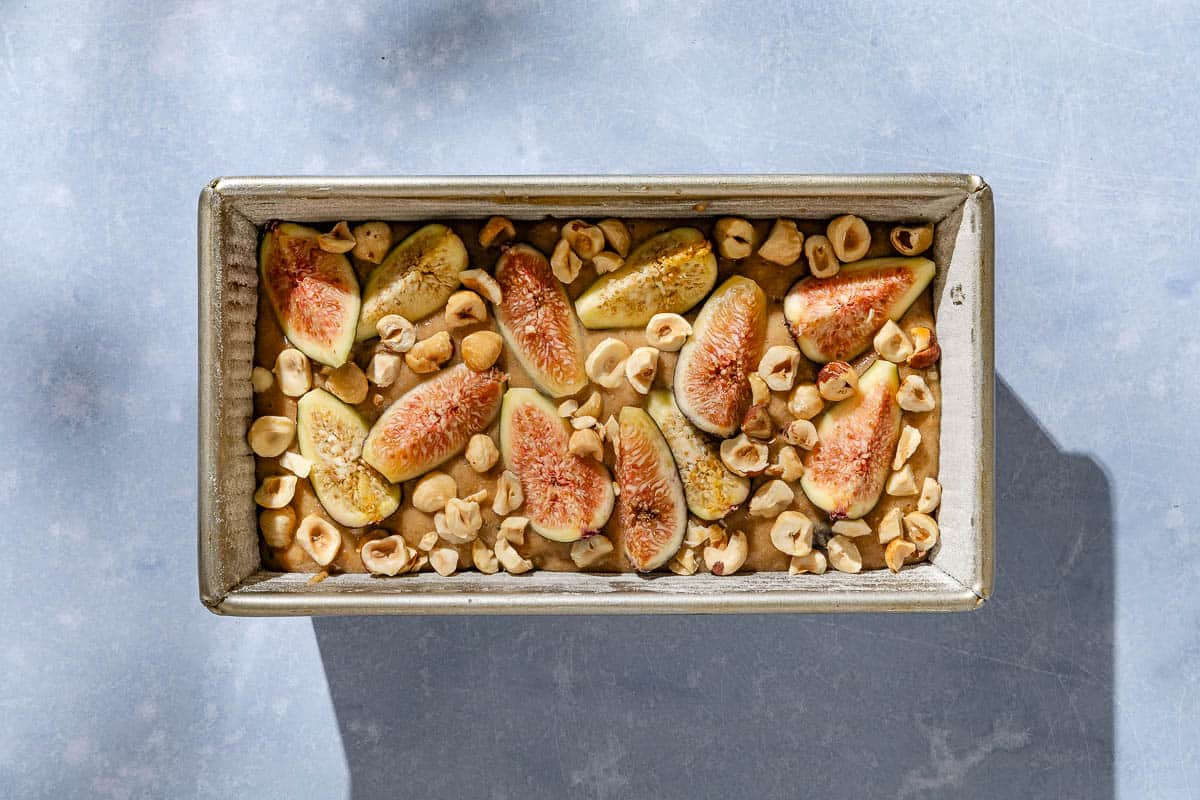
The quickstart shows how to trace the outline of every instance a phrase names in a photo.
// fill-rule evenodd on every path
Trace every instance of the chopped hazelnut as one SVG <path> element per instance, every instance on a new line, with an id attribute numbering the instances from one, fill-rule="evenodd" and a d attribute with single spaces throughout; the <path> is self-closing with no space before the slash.
<path id="1" fill-rule="evenodd" d="M 906 465 L 898 471 L 893 472 L 886 482 L 886 493 L 893 496 L 912 496 L 918 493 L 911 466 Z"/>
<path id="2" fill-rule="evenodd" d="M 355 242 L 352 254 L 355 258 L 375 264 L 382 262 L 391 246 L 392 240 L 391 226 L 386 222 L 376 221 L 357 224 L 352 231 Z"/>
<path id="3" fill-rule="evenodd" d="M 941 349 L 932 330 L 926 326 L 916 326 L 909 331 L 912 336 L 914 352 L 907 359 L 906 364 L 915 369 L 928 369 L 934 366 L 941 356 Z"/>
<path id="4" fill-rule="evenodd" d="M 749 515 L 758 517 L 771 518 L 776 516 L 790 505 L 794 498 L 794 492 L 791 487 L 781 480 L 773 479 L 762 485 L 751 498 L 749 505 Z"/>
<path id="5" fill-rule="evenodd" d="M 380 337 L 382 346 L 393 353 L 405 353 L 412 349 L 416 341 L 416 330 L 414 325 L 406 318 L 400 315 L 388 314 L 379 319 L 376 324 L 376 330 Z"/>
<path id="6" fill-rule="evenodd" d="M 631 386 L 639 393 L 644 395 L 648 393 L 657 371 L 659 352 L 656 348 L 647 346 L 635 348 L 625 362 L 625 368 L 626 376 Z"/>
<path id="7" fill-rule="evenodd" d="M 776 519 L 770 531 L 770 539 L 772 543 L 780 552 L 792 556 L 802 556 L 807 554 L 811 551 L 814 526 L 813 521 L 803 513 L 796 511 L 783 511 Z"/>
<path id="8" fill-rule="evenodd" d="M 270 458 L 278 456 L 288 449 L 295 437 L 296 425 L 290 418 L 281 416 L 263 416 L 255 420 L 249 428 L 247 439 L 251 449 L 256 455 L 266 458 Z"/>
<path id="9" fill-rule="evenodd" d="M 331 523 L 316 514 L 310 514 L 302 520 L 295 534 L 295 540 L 306 553 L 319 565 L 323 567 L 330 564 L 340 549 L 342 538 L 340 530 Z"/>
<path id="10" fill-rule="evenodd" d="M 752 405 L 766 405 L 771 401 L 770 389 L 767 384 L 757 372 L 751 372 L 746 376 L 751 387 Z"/>
<path id="11" fill-rule="evenodd" d="M 893 321 L 889 319 L 875 336 L 873 341 L 874 347 L 881 357 L 893 363 L 902 363 L 912 355 L 913 351 L 912 343 L 902 329 Z"/>
<path id="12" fill-rule="evenodd" d="M 772 437 L 774 429 L 773 422 L 769 414 L 766 404 L 756 404 L 749 407 L 741 422 L 741 429 L 744 434 L 757 439 L 766 440 Z"/>
<path id="13" fill-rule="evenodd" d="M 578 402 L 572 398 L 568 398 L 559 405 L 557 409 L 558 415 L 563 418 L 569 418 L 575 414 L 579 407 Z"/>
<path id="14" fill-rule="evenodd" d="M 464 500 L 478 503 L 482 503 L 488 498 L 488 492 L 486 488 L 480 488 L 474 492 L 463 497 Z"/>
<path id="15" fill-rule="evenodd" d="M 463 360 L 470 369 L 478 372 L 486 370 L 493 366 L 501 353 L 503 346 L 503 341 L 501 336 L 493 331 L 476 331 L 463 338 L 460 347 Z"/>
<path id="16" fill-rule="evenodd" d="M 614 253 L 605 251 L 598 254 L 591 259 L 591 263 L 597 274 L 600 275 L 618 270 L 624 265 L 624 259 Z"/>
<path id="17" fill-rule="evenodd" d="M 417 545 L 417 549 L 421 551 L 428 552 L 437 546 L 439 538 L 437 531 L 430 531 L 422 536 Z"/>
<path id="18" fill-rule="evenodd" d="M 312 384 L 310 360 L 299 350 L 292 348 L 282 350 L 277 357 L 275 368 L 275 372 L 281 392 L 285 395 L 291 397 L 300 397 L 310 389 Z"/>
<path id="19" fill-rule="evenodd" d="M 501 522 L 498 529 L 497 536 L 513 544 L 525 544 L 525 530 L 529 523 L 529 518 L 521 516 L 507 516 Z"/>
<path id="20" fill-rule="evenodd" d="M 769 347 L 758 364 L 758 375 L 762 377 L 770 389 L 776 391 L 787 391 L 791 389 L 795 380 L 800 358 L 800 352 L 794 347 L 783 345 Z"/>
<path id="21" fill-rule="evenodd" d="M 443 512 L 435 514 L 435 529 L 442 538 L 453 544 L 465 544 L 475 539 L 482 525 L 482 516 L 478 502 L 452 498 L 447 502 Z"/>
<path id="22" fill-rule="evenodd" d="M 895 226 L 890 233 L 890 240 L 894 249 L 902 255 L 911 257 L 922 254 L 931 246 L 933 239 L 933 228 L 931 224 L 916 226 Z"/>
<path id="23" fill-rule="evenodd" d="M 806 450 L 811 450 L 818 442 L 818 433 L 814 424 L 810 420 L 798 419 L 790 422 L 782 429 L 782 436 L 788 444 L 794 445 Z"/>
<path id="24" fill-rule="evenodd" d="M 601 221 L 596 225 L 602 232 L 609 246 L 623 258 L 628 255 L 631 242 L 630 234 L 625 224 L 619 219 L 610 218 Z"/>
<path id="25" fill-rule="evenodd" d="M 903 410 L 918 413 L 932 411 L 935 406 L 933 395 L 925 381 L 920 375 L 911 374 L 904 379 L 897 394 L 898 403 Z"/>
<path id="26" fill-rule="evenodd" d="M 788 401 L 788 411 L 800 419 L 811 419 L 821 412 L 824 406 L 824 401 L 818 386 L 814 384 L 801 384 L 794 389 Z"/>
<path id="27" fill-rule="evenodd" d="M 617 388 L 620 384 L 624 371 L 625 362 L 629 355 L 629 348 L 625 343 L 617 339 L 609 337 L 601 341 L 588 356 L 585 363 L 585 370 L 590 379 L 604 388 Z"/>
<path id="28" fill-rule="evenodd" d="M 813 550 L 805 555 L 792 557 L 789 566 L 789 574 L 793 575 L 802 574 L 813 574 L 820 575 L 825 573 L 827 568 L 827 560 L 824 554 L 818 550 Z"/>
<path id="29" fill-rule="evenodd" d="M 605 432 L 605 437 L 612 447 L 615 452 L 620 440 L 619 431 L 619 423 L 613 415 L 610 415 L 603 425 L 603 429 Z"/>
<path id="30" fill-rule="evenodd" d="M 897 538 L 890 541 L 885 548 L 884 559 L 887 566 L 892 572 L 897 573 L 901 571 L 907 558 L 913 555 L 917 549 L 914 544 L 904 539 Z"/>
<path id="31" fill-rule="evenodd" d="M 378 575 L 395 576 L 409 569 L 417 553 L 407 546 L 403 538 L 398 535 L 391 535 L 383 538 L 369 540 L 363 543 L 360 549 L 360 557 L 364 566 L 371 574 Z"/>
<path id="32" fill-rule="evenodd" d="M 570 453 L 583 458 L 592 458 L 598 461 L 603 460 L 603 446 L 599 434 L 592 428 L 573 431 L 570 438 L 568 449 Z"/>
<path id="33" fill-rule="evenodd" d="M 352 360 L 335 369 L 326 379 L 325 388 L 342 401 L 351 405 L 356 405 L 365 401 L 369 390 L 367 379 L 363 372 Z"/>
<path id="34" fill-rule="evenodd" d="M 605 536 L 597 534 L 577 541 L 571 546 L 570 557 L 578 568 L 583 569 L 593 564 L 612 552 L 614 548 L 612 542 Z"/>
<path id="35" fill-rule="evenodd" d="M 880 523 L 877 533 L 878 540 L 881 544 L 885 544 L 903 535 L 903 528 L 902 519 L 903 513 L 900 508 L 893 508 L 886 513 Z"/>
<path id="36" fill-rule="evenodd" d="M 646 337 L 649 344 L 665 352 L 674 352 L 679 350 L 692 332 L 692 326 L 685 318 L 678 314 L 664 312 L 653 315 L 645 328 Z"/>
<path id="37" fill-rule="evenodd" d="M 794 446 L 785 445 L 779 449 L 775 463 L 768 467 L 766 473 L 790 483 L 800 479 L 804 473 L 803 462 Z"/>
<path id="38" fill-rule="evenodd" d="M 266 542 L 270 547 L 279 548 L 285 548 L 291 545 L 296 527 L 295 513 L 289 506 L 276 509 L 267 509 L 260 513 L 258 519 L 260 529 Z"/>
<path id="39" fill-rule="evenodd" d="M 818 278 L 827 278 L 835 276 L 840 269 L 841 265 L 828 238 L 821 235 L 814 235 L 807 238 L 804 243 L 804 250 L 811 274 Z"/>
<path id="40" fill-rule="evenodd" d="M 694 548 L 699 547 L 710 540 L 714 528 L 720 528 L 720 526 L 715 524 L 707 525 L 702 524 L 690 519 L 687 523 L 685 537 L 682 544 L 686 547 Z"/>
<path id="41" fill-rule="evenodd" d="M 768 449 L 765 444 L 751 440 L 744 434 L 739 434 L 737 437 L 723 441 L 720 446 L 720 456 L 723 463 L 738 476 L 745 476 L 760 473 L 767 467 Z"/>
<path id="42" fill-rule="evenodd" d="M 487 472 L 495 465 L 499 458 L 499 452 L 492 438 L 486 434 L 479 433 L 471 437 L 466 448 L 464 457 L 473 470 L 479 473 Z"/>
<path id="43" fill-rule="evenodd" d="M 435 471 L 427 474 L 418 481 L 413 491 L 411 500 L 413 505 L 417 510 L 427 513 L 432 513 L 442 510 L 450 499 L 456 497 L 458 489 L 457 484 L 453 477 L 443 472 Z"/>
<path id="44" fill-rule="evenodd" d="M 472 560 L 475 566 L 481 573 L 488 574 L 494 574 L 499 571 L 500 566 L 495 554 L 494 550 L 485 544 L 482 539 L 477 538 L 472 544 Z"/>
<path id="45" fill-rule="evenodd" d="M 850 364 L 840 361 L 834 361 L 823 366 L 818 374 L 817 386 L 820 393 L 823 398 L 830 401 L 841 401 L 854 395 L 858 386 L 858 375 Z"/>
<path id="46" fill-rule="evenodd" d="M 571 427 L 577 431 L 595 427 L 598 423 L 595 417 L 588 415 L 582 415 L 576 414 L 570 421 Z"/>
<path id="47" fill-rule="evenodd" d="M 585 402 L 577 408 L 574 414 L 580 416 L 589 416 L 598 418 L 602 410 L 602 400 L 599 392 L 593 391 Z"/>
<path id="48" fill-rule="evenodd" d="M 921 434 L 917 428 L 906 424 L 903 428 L 898 439 L 897 448 L 892 464 L 892 470 L 899 470 L 917 450 L 921 442 Z"/>
<path id="49" fill-rule="evenodd" d="M 425 374 L 437 371 L 453 354 L 453 346 L 449 333 L 441 331 L 415 344 L 411 350 L 404 354 L 405 362 L 414 373 Z"/>
<path id="50" fill-rule="evenodd" d="M 719 219 L 715 224 L 713 232 L 720 254 L 725 258 L 734 260 L 743 259 L 749 256 L 753 250 L 754 240 L 754 233 L 753 226 L 746 219 L 727 217 Z"/>
<path id="51" fill-rule="evenodd" d="M 509 514 L 521 506 L 524 500 L 523 491 L 519 478 L 515 473 L 509 470 L 504 470 L 498 478 L 492 508 L 493 512 L 501 516 Z"/>
<path id="52" fill-rule="evenodd" d="M 831 526 L 834 533 L 852 539 L 870 535 L 872 531 L 869 525 L 864 521 L 860 519 L 854 520 L 843 519 L 835 522 Z"/>
<path id="53" fill-rule="evenodd" d="M 827 236 L 838 259 L 843 263 L 853 262 L 862 259 L 868 252 L 871 241 L 871 235 L 867 225 L 861 218 L 853 215 L 843 215 L 832 219 L 827 228 Z"/>
<path id="54" fill-rule="evenodd" d="M 745 534 L 739 531 L 730 535 L 727 542 L 721 547 L 711 545 L 704 548 L 703 557 L 706 566 L 713 575 L 731 575 L 737 572 L 743 565 L 748 555 L 748 543 Z"/>
<path id="55" fill-rule="evenodd" d="M 469 289 L 474 291 L 493 304 L 501 304 L 503 296 L 501 288 L 497 281 L 488 273 L 481 269 L 469 269 L 459 273 L 459 281 Z"/>
<path id="56" fill-rule="evenodd" d="M 392 385 L 399 376 L 401 361 L 401 356 L 389 353 L 377 352 L 372 357 L 368 365 L 366 376 L 369 382 L 379 387 L 386 387 Z"/>
<path id="57" fill-rule="evenodd" d="M 440 547 L 432 550 L 428 555 L 429 563 L 440 576 L 447 577 L 453 574 L 457 570 L 459 553 L 457 549 L 450 547 Z"/>
<path id="58" fill-rule="evenodd" d="M 293 499 L 298 478 L 294 475 L 284 475 L 282 476 L 272 476 L 264 478 L 255 493 L 254 498 L 257 505 L 270 509 L 277 509 L 288 505 Z"/>
<path id="59" fill-rule="evenodd" d="M 472 291 L 466 290 L 461 290 L 453 293 L 447 300 L 444 313 L 446 325 L 451 328 L 466 326 L 485 321 L 487 317 L 487 310 L 483 300 L 479 295 Z"/>
<path id="60" fill-rule="evenodd" d="M 355 247 L 356 241 L 350 230 L 347 221 L 338 222 L 328 233 L 317 236 L 318 247 L 323 251 L 336 254 L 343 254 L 349 252 Z"/>
<path id="61" fill-rule="evenodd" d="M 553 274 L 564 284 L 570 284 L 577 278 L 582 267 L 582 260 L 571 248 L 566 239 L 560 239 L 553 249 L 550 260 Z"/>
<path id="62" fill-rule="evenodd" d="M 288 470 L 294 474 L 299 478 L 308 478 L 313 463 L 308 459 L 296 452 L 289 451 L 282 454 L 279 459 L 280 466 Z"/>
<path id="63" fill-rule="evenodd" d="M 942 490 L 940 483 L 935 479 L 931 477 L 926 477 L 923 482 L 917 505 L 917 511 L 927 514 L 931 514 L 940 505 Z"/>
<path id="64" fill-rule="evenodd" d="M 798 260 L 803 251 L 804 235 L 798 230 L 795 221 L 784 219 L 778 219 L 774 224 L 767 238 L 758 251 L 759 256 L 766 260 L 781 266 L 790 266 Z"/>
<path id="65" fill-rule="evenodd" d="M 501 216 L 490 217 L 478 233 L 478 242 L 481 247 L 488 248 L 512 239 L 516 236 L 515 226 L 508 218 Z"/>
<path id="66" fill-rule="evenodd" d="M 826 547 L 829 564 L 839 571 L 850 573 L 859 573 L 862 568 L 862 559 L 858 548 L 851 539 L 841 535 L 835 535 L 829 539 Z"/>
<path id="67" fill-rule="evenodd" d="M 694 574 L 698 571 L 699 565 L 696 555 L 696 550 L 688 548 L 682 548 L 667 564 L 668 569 L 675 574 L 683 576 L 689 576 Z"/>
<path id="68" fill-rule="evenodd" d="M 940 534 L 938 524 L 930 515 L 920 512 L 911 512 L 903 516 L 908 540 L 912 542 L 921 553 L 925 552 L 932 548 L 937 542 Z"/>
<path id="69" fill-rule="evenodd" d="M 274 382 L 274 376 L 270 371 L 262 367 L 256 366 L 252 369 L 251 380 L 252 388 L 255 393 L 261 393 L 270 389 Z"/>
<path id="70" fill-rule="evenodd" d="M 605 243 L 605 237 L 603 231 L 598 227 L 587 223 L 581 220 L 571 220 L 563 226 L 561 234 L 563 240 L 567 241 L 574 252 L 582 259 L 591 259 L 602 251 Z"/>
<path id="71" fill-rule="evenodd" d="M 504 538 L 498 538 L 495 543 L 495 554 L 499 561 L 510 574 L 521 574 L 534 568 L 532 562 L 522 557 L 508 540 Z"/>

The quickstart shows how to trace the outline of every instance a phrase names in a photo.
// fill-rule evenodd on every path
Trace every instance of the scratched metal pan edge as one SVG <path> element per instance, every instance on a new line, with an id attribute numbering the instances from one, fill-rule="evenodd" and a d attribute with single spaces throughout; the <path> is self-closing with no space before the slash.
<path id="1" fill-rule="evenodd" d="M 841 613 L 848 612 L 955 611 L 976 608 L 991 595 L 994 566 L 994 482 L 993 207 L 990 187 L 975 175 L 925 173 L 868 175 L 770 175 L 306 177 L 235 177 L 214 179 L 200 192 L 198 221 L 199 354 L 198 455 L 198 576 L 201 602 L 214 613 L 238 616 L 399 614 Z M 935 314 L 943 347 L 940 480 L 943 484 L 942 540 L 929 563 L 894 575 L 888 571 L 801 577 L 780 573 L 681 577 L 537 572 L 520 576 L 465 573 L 445 578 L 430 573 L 391 582 L 362 575 L 340 575 L 309 585 L 306 575 L 264 572 L 261 568 L 253 493 L 253 458 L 243 438 L 253 409 L 249 384 L 257 300 L 256 226 L 273 217 L 309 221 L 345 218 L 421 219 L 430 217 L 539 216 L 697 216 L 718 216 L 826 218 L 852 212 L 876 221 L 921 220 L 939 223 L 933 253 L 939 271 L 934 284 Z"/>

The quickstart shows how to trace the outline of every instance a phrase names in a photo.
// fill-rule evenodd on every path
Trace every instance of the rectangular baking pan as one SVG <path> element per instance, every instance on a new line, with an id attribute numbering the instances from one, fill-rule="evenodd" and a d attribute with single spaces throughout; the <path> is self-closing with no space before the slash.
<path id="1" fill-rule="evenodd" d="M 238 177 L 215 179 L 201 191 L 199 203 L 199 584 L 202 603 L 216 613 L 246 616 L 338 614 L 573 613 L 728 613 L 968 610 L 990 595 L 993 571 L 993 209 L 990 188 L 977 176 L 947 174 L 876 175 L 425 177 L 381 178 Z M 928 562 L 902 571 L 794 577 L 784 573 L 691 576 L 536 572 L 523 575 L 464 573 L 445 578 L 432 572 L 388 581 L 357 574 L 335 575 L 312 585 L 308 575 L 267 572 L 262 569 L 256 525 L 254 458 L 244 438 L 252 412 L 250 377 L 255 339 L 257 226 L 274 219 L 302 222 L 375 219 L 412 220 L 505 216 L 524 219 L 545 217 L 673 217 L 720 216 L 826 218 L 849 212 L 873 221 L 924 221 L 938 223 L 933 255 L 939 269 L 933 288 L 938 337 L 943 347 L 940 471 L 944 492 L 939 518 L 942 539 Z"/>

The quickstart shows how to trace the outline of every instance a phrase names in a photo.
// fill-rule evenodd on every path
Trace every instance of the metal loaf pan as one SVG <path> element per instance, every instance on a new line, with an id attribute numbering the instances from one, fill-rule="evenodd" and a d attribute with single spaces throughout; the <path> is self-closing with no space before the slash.
<path id="1" fill-rule="evenodd" d="M 199 203 L 199 581 L 201 601 L 217 614 L 282 615 L 420 613 L 723 613 L 965 610 L 975 608 L 991 593 L 993 566 L 993 209 L 990 188 L 976 176 L 941 174 L 886 175 L 650 176 L 329 178 L 253 177 L 216 179 L 203 189 Z M 433 573 L 388 580 L 346 573 L 310 585 L 307 575 L 265 572 L 261 566 L 256 527 L 254 465 L 245 437 L 252 410 L 250 378 L 257 297 L 256 227 L 269 220 L 415 220 L 506 215 L 514 218 L 635 216 L 668 217 L 722 216 L 826 218 L 849 212 L 874 221 L 926 221 L 938 223 L 933 255 L 938 267 L 933 293 L 939 340 L 943 346 L 940 475 L 944 490 L 940 513 L 941 541 L 928 562 L 895 574 L 885 570 L 855 575 L 791 576 L 785 573 L 681 577 L 538 572 L 517 576 L 468 572 L 445 578 Z"/>

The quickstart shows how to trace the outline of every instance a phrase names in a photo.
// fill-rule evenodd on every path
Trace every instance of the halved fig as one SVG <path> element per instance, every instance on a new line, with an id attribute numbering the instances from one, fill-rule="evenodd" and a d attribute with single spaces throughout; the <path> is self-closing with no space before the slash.
<path id="1" fill-rule="evenodd" d="M 806 357 L 818 363 L 850 360 L 868 348 L 873 338 L 888 320 L 898 320 L 927 287 L 935 274 L 934 262 L 924 258 L 877 258 L 843 265 L 835 277 L 821 279 L 810 276 L 802 279 L 790 289 L 784 300 L 784 314 L 790 331 Z"/>
<path id="2" fill-rule="evenodd" d="M 267 297 L 286 338 L 299 350 L 315 361 L 335 367 L 346 363 L 354 343 L 354 333 L 360 311 L 359 285 L 352 266 L 345 255 L 325 252 L 318 245 L 319 231 L 291 223 L 281 223 L 267 230 L 258 249 L 260 277 Z"/>
<path id="3" fill-rule="evenodd" d="M 726 468 L 720 457 L 717 445 L 692 425 L 678 408 L 670 392 L 665 390 L 654 390 L 649 394 L 646 408 L 663 435 L 672 453 L 682 484 L 688 507 L 692 514 L 704 520 L 719 520 L 745 501 L 750 493 L 750 478 L 736 475 Z"/>
<path id="4" fill-rule="evenodd" d="M 312 463 L 309 480 L 324 509 L 335 521 L 350 527 L 361 527 L 379 522 L 395 512 L 400 502 L 400 487 L 390 484 L 374 469 L 361 459 L 363 444 L 368 434 L 367 423 L 357 411 L 323 389 L 315 389 L 308 392 L 299 400 L 297 410 L 297 437 L 301 455 Z"/>
<path id="5" fill-rule="evenodd" d="M 377 335 L 376 324 L 386 315 L 398 315 L 415 322 L 441 309 L 459 284 L 459 274 L 468 266 L 468 253 L 461 239 L 448 227 L 440 224 L 428 224 L 415 231 L 394 248 L 381 264 L 373 269 L 366 282 L 357 330 L 357 341 L 364 341 Z"/>
<path id="6" fill-rule="evenodd" d="M 495 270 L 495 277 L 501 288 L 502 300 L 495 308 L 496 321 L 512 353 L 539 387 L 554 398 L 576 393 L 587 384 L 583 333 L 563 286 L 554 275 L 544 255 L 529 245 L 520 244 L 509 248 L 499 258 Z"/>
<path id="7" fill-rule="evenodd" d="M 853 396 L 836 404 L 822 418 L 818 426 L 818 442 L 807 458 L 801 486 L 812 503 L 827 512 L 833 520 L 861 518 L 875 507 L 887 479 L 901 428 L 902 412 L 897 400 L 899 385 L 898 370 L 895 364 L 879 359 L 860 377 L 858 392 Z"/>
<path id="8" fill-rule="evenodd" d="M 761 357 L 766 335 L 766 298 L 760 287 L 751 279 L 735 275 L 724 282 L 707 300 L 694 323 L 692 336 L 681 348 L 674 373 L 675 400 L 683 414 L 700 429 L 727 438 L 735 432 L 751 402 L 752 390 L 747 376 L 755 370 Z"/>
<path id="9" fill-rule="evenodd" d="M 619 437 L 616 450 L 615 470 L 620 492 L 616 500 L 618 517 L 622 526 L 624 551 L 632 566 L 640 572 L 649 572 L 663 565 L 678 551 L 686 531 L 687 509 L 683 487 L 668 443 L 650 415 L 640 408 L 625 406 L 619 413 Z"/>
<path id="10" fill-rule="evenodd" d="M 571 542 L 596 533 L 606 524 L 613 510 L 614 495 L 610 473 L 602 463 L 592 458 L 576 456 L 568 451 L 570 425 L 558 415 L 556 406 L 542 394 L 530 388 L 513 388 L 505 393 L 501 415 L 500 442 L 506 466 L 520 478 L 524 497 L 523 515 L 528 517 L 534 530 L 552 541 Z"/>
<path id="11" fill-rule="evenodd" d="M 597 279 L 576 301 L 576 309 L 583 324 L 590 329 L 645 326 L 656 313 L 683 313 L 695 306 L 712 288 L 717 278 L 717 261 L 712 252 L 712 246 L 701 231 L 690 227 L 679 227 L 656 235 L 640 244 L 632 251 L 622 267 Z"/>
<path id="12" fill-rule="evenodd" d="M 363 447 L 363 459 L 394 483 L 420 476 L 463 451 L 471 436 L 487 429 L 499 411 L 507 375 L 495 368 L 476 373 L 464 364 L 459 364 L 408 391 L 387 408 L 372 427 Z"/>

